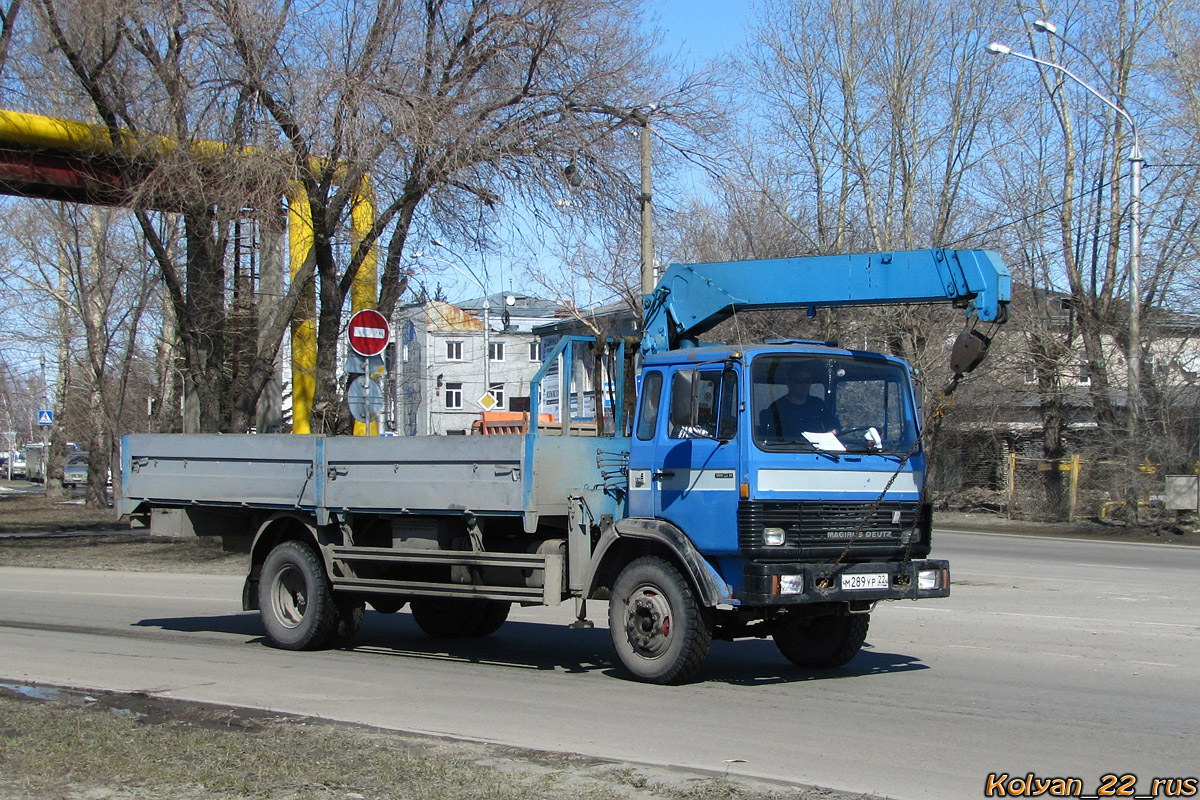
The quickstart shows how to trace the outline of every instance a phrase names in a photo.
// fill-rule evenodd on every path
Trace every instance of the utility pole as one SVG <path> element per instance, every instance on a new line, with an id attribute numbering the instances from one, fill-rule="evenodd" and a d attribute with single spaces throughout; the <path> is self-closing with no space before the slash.
<path id="1" fill-rule="evenodd" d="M 648 113 L 636 109 L 631 115 L 639 123 L 640 165 L 640 196 L 641 280 L 642 295 L 648 295 L 653 292 L 657 279 L 654 263 L 653 239 L 651 137 Z"/>

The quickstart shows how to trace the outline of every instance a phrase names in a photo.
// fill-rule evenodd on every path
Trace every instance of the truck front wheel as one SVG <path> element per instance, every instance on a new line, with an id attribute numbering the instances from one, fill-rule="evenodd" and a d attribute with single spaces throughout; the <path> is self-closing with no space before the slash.
<path id="1" fill-rule="evenodd" d="M 858 653 L 864 643 L 869 624 L 869 614 L 829 615 L 797 621 L 773 634 L 774 641 L 781 653 L 792 663 L 802 667 L 821 667 L 830 668 L 844 666 Z"/>
<path id="2" fill-rule="evenodd" d="M 260 613 L 269 641 L 277 647 L 292 650 L 320 649 L 329 645 L 339 634 L 339 627 L 347 629 L 353 625 L 353 612 L 346 621 L 336 603 L 322 564 L 316 553 L 305 543 L 292 540 L 277 545 L 268 555 L 264 563 L 259 584 L 259 601 Z M 361 621 L 361 609 L 357 616 Z"/>
<path id="3" fill-rule="evenodd" d="M 709 611 L 699 604 L 690 584 L 672 564 L 659 557 L 647 556 L 635 560 L 624 568 L 614 583 L 609 611 L 610 634 L 619 659 L 637 680 L 659 684 L 682 683 L 694 675 L 707 655 L 711 643 L 712 629 Z"/>

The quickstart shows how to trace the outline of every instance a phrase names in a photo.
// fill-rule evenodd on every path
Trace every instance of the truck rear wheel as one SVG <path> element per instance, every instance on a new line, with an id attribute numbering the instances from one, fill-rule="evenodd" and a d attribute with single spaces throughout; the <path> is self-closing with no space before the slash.
<path id="1" fill-rule="evenodd" d="M 346 630 L 353 624 L 353 614 L 346 620 L 336 603 L 322 563 L 312 548 L 302 542 L 291 540 L 277 545 L 268 555 L 264 563 L 259 584 L 259 599 L 260 615 L 269 640 L 274 646 L 291 650 L 319 649 L 328 646 L 339 633 L 339 626 Z M 357 618 L 361 623 L 361 608 Z"/>
<path id="2" fill-rule="evenodd" d="M 609 610 L 610 633 L 618 658 L 637 680 L 658 684 L 681 683 L 693 676 L 707 655 L 711 643 L 712 627 L 708 611 L 700 605 L 690 584 L 672 564 L 659 557 L 647 556 L 633 561 L 623 569 L 614 583 Z"/>
<path id="3" fill-rule="evenodd" d="M 484 601 L 468 598 L 448 597 L 450 598 L 415 598 L 410 601 L 410 609 L 414 620 L 424 633 L 433 638 L 455 638 L 473 635 L 483 620 L 485 608 Z"/>
<path id="4" fill-rule="evenodd" d="M 398 612 L 407 602 L 405 598 L 398 596 L 384 596 L 382 597 L 375 597 L 370 600 L 370 604 L 376 612 L 384 614 L 390 614 Z"/>
<path id="5" fill-rule="evenodd" d="M 804 667 L 840 667 L 849 662 L 861 650 L 869 625 L 869 614 L 822 616 L 795 622 L 774 634 L 773 638 L 779 650 L 791 663 Z"/>
<path id="6" fill-rule="evenodd" d="M 487 600 L 481 601 L 484 605 L 483 612 L 477 626 L 467 635 L 479 637 L 484 637 L 496 632 L 507 620 L 511 607 L 511 603 L 504 601 Z"/>
<path id="7" fill-rule="evenodd" d="M 330 644 L 335 647 L 351 647 L 364 620 L 365 612 L 365 601 L 358 599 L 337 599 L 336 604 L 338 613 L 335 631 L 330 640 Z"/>

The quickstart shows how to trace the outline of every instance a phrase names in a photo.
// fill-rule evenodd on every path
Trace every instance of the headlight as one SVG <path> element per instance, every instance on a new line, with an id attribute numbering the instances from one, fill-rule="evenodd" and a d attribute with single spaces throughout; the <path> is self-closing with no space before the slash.
<path id="1" fill-rule="evenodd" d="M 785 542 L 786 537 L 784 529 L 775 527 L 765 527 L 763 534 L 764 544 L 768 546 L 782 546 Z"/>
<path id="2" fill-rule="evenodd" d="M 804 583 L 802 573 L 797 575 L 780 575 L 780 594 L 785 595 L 792 595 L 803 594 L 804 589 L 803 584 Z"/>
<path id="3" fill-rule="evenodd" d="M 918 575 L 918 586 L 919 590 L 934 590 L 948 587 L 949 583 L 948 570 L 921 570 Z"/>

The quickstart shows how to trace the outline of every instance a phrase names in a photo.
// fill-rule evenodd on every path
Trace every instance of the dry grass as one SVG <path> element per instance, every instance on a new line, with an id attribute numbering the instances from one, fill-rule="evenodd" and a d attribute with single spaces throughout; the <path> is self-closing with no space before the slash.
<path id="1" fill-rule="evenodd" d="M 496 746 L 448 741 L 310 720 L 176 702 L 145 696 L 64 694 L 60 700 L 34 700 L 0 688 L 0 799 L 21 800 L 36 798 L 104 798 L 108 800 L 257 798 L 379 800 L 742 800 L 851 800 L 849 795 L 817 789 L 777 791 L 723 777 L 662 773 L 574 756 L 526 753 Z"/>
<path id="2" fill-rule="evenodd" d="M 133 717 L 100 708 L 78 708 L 47 702 L 4 698 L 0 700 L 0 758 L 6 783 L 15 791 L 38 797 L 50 797 L 66 788 L 124 787 L 150 789 L 159 797 L 239 797 L 316 798 L 358 796 L 366 798 L 439 798 L 515 800 L 542 795 L 549 781 L 543 776 L 515 776 L 476 766 L 463 759 L 443 756 L 430 758 L 426 748 L 388 736 L 357 729 L 283 719 L 258 723 L 254 728 L 202 726 L 187 720 L 146 724 Z"/>

